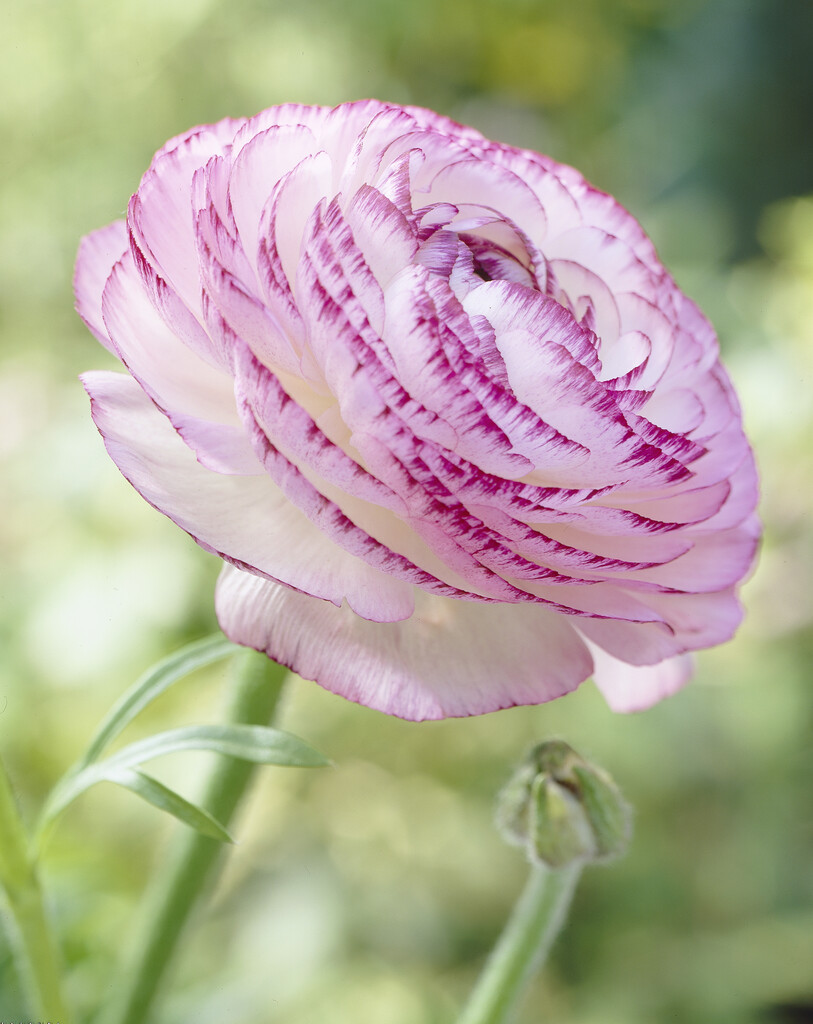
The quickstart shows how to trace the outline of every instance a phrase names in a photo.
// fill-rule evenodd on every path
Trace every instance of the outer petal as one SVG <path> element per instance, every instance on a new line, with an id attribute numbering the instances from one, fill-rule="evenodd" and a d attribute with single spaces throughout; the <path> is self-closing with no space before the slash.
<path id="1" fill-rule="evenodd" d="M 691 655 L 685 654 L 664 660 L 654 665 L 637 666 L 628 664 L 608 654 L 591 642 L 587 642 L 595 663 L 594 680 L 612 710 L 618 712 L 632 712 L 646 709 L 681 688 L 691 677 L 693 666 Z"/>
<path id="2" fill-rule="evenodd" d="M 365 622 L 345 607 L 337 608 L 226 565 L 219 580 L 216 598 L 217 615 L 224 631 L 235 642 L 261 650 L 333 692 L 376 709 L 413 721 L 480 714 L 516 705 L 542 703 L 574 690 L 592 671 L 592 662 L 585 645 L 565 618 L 536 606 L 488 605 L 456 601 L 423 594 L 417 595 L 415 614 L 401 622 L 388 624 Z"/>
<path id="3" fill-rule="evenodd" d="M 287 499 L 280 489 L 266 476 L 223 475 L 204 469 L 135 381 L 121 374 L 98 372 L 84 375 L 83 382 L 91 398 L 93 416 L 110 455 L 128 481 L 153 505 L 189 533 L 202 547 L 234 563 L 341 606 L 345 599 L 358 615 L 394 621 L 412 614 L 412 587 L 373 568 L 336 546 Z"/>
<path id="4" fill-rule="evenodd" d="M 106 349 L 114 350 L 102 317 L 102 296 L 106 282 L 116 264 L 126 252 L 128 245 L 126 223 L 121 220 L 85 236 L 80 244 L 73 281 L 77 311 L 91 331 Z"/>
<path id="5" fill-rule="evenodd" d="M 193 229 L 192 183 L 195 172 L 213 156 L 219 155 L 230 142 L 241 122 L 225 120 L 217 124 L 196 129 L 167 143 L 155 156 L 128 208 L 128 226 L 134 243 L 157 272 L 177 293 L 186 306 L 196 314 L 200 314 L 200 286 Z"/>

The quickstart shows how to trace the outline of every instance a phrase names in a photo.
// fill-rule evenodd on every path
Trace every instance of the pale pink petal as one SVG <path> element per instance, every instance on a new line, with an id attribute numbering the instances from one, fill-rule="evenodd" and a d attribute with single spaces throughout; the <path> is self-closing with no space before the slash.
<path id="1" fill-rule="evenodd" d="M 216 597 L 217 616 L 225 633 L 236 642 L 265 651 L 271 657 L 334 692 L 372 708 L 415 721 L 480 714 L 515 705 L 541 703 L 571 691 L 590 674 L 593 664 L 584 644 L 564 618 L 537 606 L 482 605 L 419 594 L 412 617 L 392 624 L 366 622 L 346 609 L 320 602 L 227 566 L 221 574 Z"/>
<path id="2" fill-rule="evenodd" d="M 666 697 L 671 696 L 686 684 L 692 675 L 693 663 L 691 655 L 683 654 L 652 665 L 632 665 L 615 658 L 588 641 L 588 645 L 595 664 L 594 680 L 612 711 L 620 712 L 632 712 L 644 710 Z"/>
<path id="3" fill-rule="evenodd" d="M 656 583 L 661 587 L 700 594 L 724 590 L 743 578 L 754 557 L 757 548 L 759 530 L 736 527 L 731 529 L 697 536 L 690 550 L 667 564 L 636 571 L 634 578 L 640 581 Z"/>
<path id="4" fill-rule="evenodd" d="M 114 266 L 128 249 L 126 224 L 122 219 L 89 234 L 81 240 L 73 280 L 77 311 L 88 327 L 105 348 L 114 351 L 102 318 L 102 293 Z"/>
<path id="5" fill-rule="evenodd" d="M 614 294 L 633 292 L 646 299 L 653 299 L 656 293 L 660 275 L 653 275 L 652 270 L 641 261 L 627 243 L 610 233 L 605 227 L 585 226 L 572 229 L 547 240 L 545 246 L 546 257 L 552 261 L 565 261 L 585 268 L 603 281 Z"/>
<path id="6" fill-rule="evenodd" d="M 432 177 L 426 197 L 426 203 L 446 202 L 459 206 L 463 204 L 475 204 L 499 213 L 501 218 L 521 227 L 523 233 L 532 239 L 543 239 L 548 231 L 545 213 L 536 195 L 520 177 L 507 168 L 481 160 L 467 159 L 445 165 Z"/>
<path id="7" fill-rule="evenodd" d="M 111 457 L 131 484 L 153 505 L 193 537 L 202 547 L 240 566 L 341 606 L 344 600 L 359 615 L 389 622 L 410 616 L 413 606 L 412 588 L 339 548 L 286 498 L 285 494 L 266 476 L 221 475 L 204 468 L 135 381 L 121 374 L 97 372 L 84 375 L 83 382 L 91 398 L 93 416 Z"/>
<path id="8" fill-rule="evenodd" d="M 229 195 L 236 228 L 245 256 L 256 267 L 261 214 L 275 185 L 307 157 L 318 151 L 317 141 L 309 128 L 301 125 L 284 125 L 271 127 L 256 135 L 243 146 L 233 163 L 229 184 Z"/>

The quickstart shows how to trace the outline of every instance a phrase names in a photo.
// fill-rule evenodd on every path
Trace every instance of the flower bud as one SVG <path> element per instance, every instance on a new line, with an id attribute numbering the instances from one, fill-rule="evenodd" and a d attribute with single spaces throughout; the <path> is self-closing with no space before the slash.
<path id="1" fill-rule="evenodd" d="M 613 781 L 606 772 L 582 758 L 563 740 L 549 740 L 534 748 L 498 796 L 497 825 L 506 841 L 524 847 L 531 861 L 560 869 L 568 864 L 606 861 L 625 853 L 631 833 L 631 810 Z"/>

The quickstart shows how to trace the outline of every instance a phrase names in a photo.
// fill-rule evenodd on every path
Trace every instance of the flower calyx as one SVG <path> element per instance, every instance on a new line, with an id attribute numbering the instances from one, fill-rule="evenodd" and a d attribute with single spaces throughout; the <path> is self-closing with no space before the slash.
<path id="1" fill-rule="evenodd" d="M 570 745 L 558 738 L 541 743 L 533 748 L 499 795 L 497 806 L 497 825 L 506 842 L 524 847 L 531 862 L 556 869 L 579 863 L 602 863 L 616 858 L 626 852 L 632 832 L 632 812 L 613 780 L 604 770 L 581 757 Z"/>

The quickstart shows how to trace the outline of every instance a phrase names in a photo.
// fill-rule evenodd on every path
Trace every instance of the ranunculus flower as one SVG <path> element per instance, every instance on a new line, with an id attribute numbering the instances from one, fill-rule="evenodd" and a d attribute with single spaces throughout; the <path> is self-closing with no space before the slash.
<path id="1" fill-rule="evenodd" d="M 640 709 L 681 686 L 690 672 L 688 652 L 729 639 L 742 616 L 734 589 L 752 563 L 757 539 L 755 470 L 732 387 L 719 362 L 714 330 L 666 272 L 637 222 L 611 198 L 548 157 L 497 143 L 430 111 L 366 101 L 325 108 L 281 105 L 253 118 L 194 129 L 159 150 L 129 205 L 127 218 L 84 239 L 75 272 L 79 313 L 129 373 L 93 372 L 84 376 L 96 423 L 119 470 L 147 500 L 225 562 L 215 602 L 224 632 L 348 698 L 412 720 L 467 715 L 560 697 L 592 674 L 613 709 Z"/>

